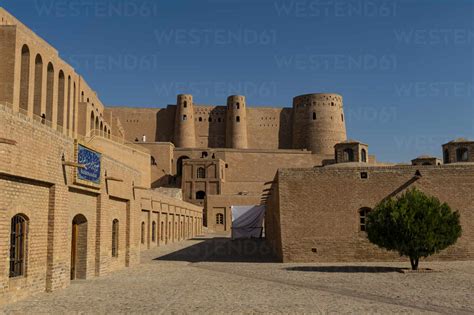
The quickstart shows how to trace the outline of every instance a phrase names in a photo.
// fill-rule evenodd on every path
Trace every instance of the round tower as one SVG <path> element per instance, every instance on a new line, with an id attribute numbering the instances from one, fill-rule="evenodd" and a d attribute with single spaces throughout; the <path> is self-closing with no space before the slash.
<path id="1" fill-rule="evenodd" d="M 245 149 L 248 148 L 247 133 L 247 126 L 246 107 L 245 96 L 233 95 L 228 97 L 227 102 L 227 111 L 226 115 L 227 119 L 226 130 L 226 146 L 229 148 Z"/>
<path id="2" fill-rule="evenodd" d="M 308 149 L 314 154 L 334 155 L 334 145 L 345 140 L 346 140 L 346 130 L 342 96 L 337 94 L 319 93 L 298 96 L 293 99 L 293 147 L 297 149 Z"/>
<path id="3" fill-rule="evenodd" d="M 176 147 L 194 148 L 196 143 L 195 134 L 194 116 L 193 99 L 192 95 L 186 94 L 179 94 L 177 97 L 177 105 L 175 118 L 175 122 L 174 143 Z"/>

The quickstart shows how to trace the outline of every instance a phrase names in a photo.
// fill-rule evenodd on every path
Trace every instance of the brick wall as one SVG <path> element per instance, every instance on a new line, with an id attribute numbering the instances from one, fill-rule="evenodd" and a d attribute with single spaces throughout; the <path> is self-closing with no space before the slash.
<path id="1" fill-rule="evenodd" d="M 0 304 L 42 291 L 51 291 L 66 287 L 70 282 L 73 221 L 78 223 L 75 278 L 90 278 L 139 263 L 140 249 L 140 230 L 142 208 L 158 213 L 180 215 L 183 222 L 191 217 L 202 223 L 202 209 L 182 201 L 148 191 L 143 187 L 133 188 L 133 183 L 140 184 L 149 174 L 135 161 L 138 154 L 149 168 L 150 156 L 140 150 L 107 140 L 95 138 L 83 144 L 102 153 L 101 176 L 100 186 L 94 187 L 83 186 L 74 182 L 74 167 L 63 166 L 62 161 L 75 161 L 75 141 L 61 132 L 1 105 L 0 108 L 0 137 L 16 141 L 15 145 L 0 142 L 0 245 L 0 258 L 4 267 L 0 274 Z M 24 214 L 28 219 L 26 271 L 22 277 L 9 278 L 10 219 L 16 214 Z M 119 221 L 118 257 L 112 257 L 112 223 L 115 218 Z M 149 196 L 150 206 L 142 206 L 142 194 Z M 200 227 L 195 233 L 185 235 L 190 238 L 200 232 Z M 183 240 L 183 232 L 175 231 L 179 234 Z"/>
<path id="2" fill-rule="evenodd" d="M 372 208 L 384 198 L 402 188 L 413 179 L 417 169 L 423 176 L 407 187 L 416 187 L 429 195 L 435 196 L 460 212 L 463 235 L 455 245 L 434 256 L 433 259 L 472 259 L 474 255 L 474 195 L 474 164 L 468 165 L 371 167 L 346 167 L 332 166 L 309 169 L 287 169 L 279 171 L 277 182 L 274 186 L 268 204 L 269 217 L 272 221 L 266 222 L 270 229 L 269 238 L 283 261 L 366 261 L 399 259 L 395 253 L 389 253 L 380 249 L 368 242 L 365 232 L 360 232 L 359 219 L 359 210 L 364 207 Z M 369 174 L 367 179 L 361 179 L 361 171 Z"/>

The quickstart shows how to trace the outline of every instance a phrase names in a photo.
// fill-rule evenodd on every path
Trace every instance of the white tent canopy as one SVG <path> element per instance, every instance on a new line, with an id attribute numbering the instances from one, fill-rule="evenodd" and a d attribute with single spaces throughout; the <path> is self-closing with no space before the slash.
<path id="1" fill-rule="evenodd" d="M 231 206 L 232 220 L 232 239 L 247 238 L 259 238 L 262 236 L 264 215 L 265 213 L 265 206 L 261 205 L 253 205 L 249 206 Z"/>

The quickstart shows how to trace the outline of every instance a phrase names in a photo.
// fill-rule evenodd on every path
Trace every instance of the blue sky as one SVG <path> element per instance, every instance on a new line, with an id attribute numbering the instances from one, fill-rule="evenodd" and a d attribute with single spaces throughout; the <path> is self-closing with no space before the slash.
<path id="1" fill-rule="evenodd" d="M 197 104 L 224 104 L 227 95 L 242 94 L 247 96 L 247 103 L 252 106 L 290 106 L 293 96 L 315 92 L 334 92 L 343 94 L 348 136 L 369 144 L 369 151 L 383 161 L 407 161 L 421 154 L 441 155 L 441 144 L 457 137 L 474 138 L 474 1 L 458 1 L 310 0 L 210 0 L 206 1 L 100 0 L 11 0 L 0 4 L 55 47 L 63 58 L 76 68 L 97 92 L 105 105 L 161 107 L 174 102 L 177 93 L 192 93 Z"/>

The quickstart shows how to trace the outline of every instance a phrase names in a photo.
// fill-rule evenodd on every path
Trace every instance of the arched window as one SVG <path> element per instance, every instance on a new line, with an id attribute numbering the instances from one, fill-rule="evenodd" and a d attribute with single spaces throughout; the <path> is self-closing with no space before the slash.
<path id="1" fill-rule="evenodd" d="M 145 244 L 145 222 L 142 222 L 141 227 L 141 243 L 144 244 Z"/>
<path id="2" fill-rule="evenodd" d="M 99 129 L 99 118 L 100 117 L 96 116 L 95 121 L 95 127 L 97 133 Z"/>
<path id="3" fill-rule="evenodd" d="M 73 94 L 72 111 L 72 130 L 75 131 L 76 129 L 75 123 L 76 124 L 75 120 L 76 114 L 76 84 L 74 81 L 73 86 Z"/>
<path id="4" fill-rule="evenodd" d="M 43 64 L 42 57 L 38 54 L 35 59 L 35 63 L 34 84 L 34 93 L 33 104 L 34 102 L 33 110 L 34 114 L 38 116 L 41 116 L 41 106 L 42 96 L 43 74 Z"/>
<path id="5" fill-rule="evenodd" d="M 364 207 L 366 208 L 361 208 L 359 211 L 359 221 L 360 231 L 366 231 L 366 221 L 368 213 L 372 210 L 370 208 Z"/>
<path id="6" fill-rule="evenodd" d="M 240 116 L 236 116 L 236 122 L 240 122 Z"/>
<path id="7" fill-rule="evenodd" d="M 199 122 L 202 122 L 202 117 L 199 117 L 198 121 L 199 119 Z"/>
<path id="8" fill-rule="evenodd" d="M 361 149 L 361 161 L 363 162 L 367 162 L 367 153 L 365 149 Z"/>
<path id="9" fill-rule="evenodd" d="M 187 115 L 182 115 L 182 119 L 183 121 L 187 120 Z"/>
<path id="10" fill-rule="evenodd" d="M 154 220 L 152 223 L 152 242 L 155 242 L 156 240 L 156 223 Z"/>
<path id="11" fill-rule="evenodd" d="M 65 121 L 66 129 L 68 129 L 68 131 L 71 127 L 70 123 L 71 117 L 70 119 L 71 111 L 71 78 L 72 77 L 68 76 L 67 88 L 66 99 L 66 123 Z"/>
<path id="12" fill-rule="evenodd" d="M 468 160 L 468 149 L 466 148 L 458 148 L 456 151 L 456 156 L 457 162 L 467 162 Z"/>
<path id="13" fill-rule="evenodd" d="M 90 131 L 91 133 L 94 128 L 94 122 L 95 118 L 94 113 L 95 112 L 91 111 L 90 124 Z"/>
<path id="14" fill-rule="evenodd" d="M 312 117 L 313 120 L 316 120 L 317 117 L 315 112 L 313 112 Z"/>
<path id="15" fill-rule="evenodd" d="M 238 101 L 236 104 L 236 108 L 239 109 L 240 109 L 240 104 Z"/>
<path id="16" fill-rule="evenodd" d="M 112 257 L 118 257 L 118 248 L 119 230 L 119 221 L 116 219 L 114 219 L 112 225 Z"/>
<path id="17" fill-rule="evenodd" d="M 184 101 L 183 103 L 183 107 L 186 108 L 187 106 L 187 101 Z"/>
<path id="18" fill-rule="evenodd" d="M 65 80 L 64 73 L 61 69 L 59 72 L 58 81 L 58 94 L 57 105 L 58 103 L 57 110 L 57 125 L 63 127 L 61 126 L 65 126 L 64 122 L 65 106 Z"/>
<path id="19" fill-rule="evenodd" d="M 46 90 L 46 120 L 50 122 L 52 122 L 53 112 L 53 99 L 54 89 L 53 91 L 54 85 L 54 68 L 52 64 L 53 63 L 48 63 L 47 70 L 47 82 L 46 80 L 47 85 Z"/>
<path id="20" fill-rule="evenodd" d="M 450 150 L 446 149 L 444 151 L 444 162 L 445 164 L 450 163 L 450 158 L 449 151 Z"/>
<path id="21" fill-rule="evenodd" d="M 203 191 L 197 191 L 196 194 L 196 199 L 199 200 L 203 200 L 205 197 L 206 193 Z"/>
<path id="22" fill-rule="evenodd" d="M 343 152 L 344 154 L 344 161 L 347 162 L 353 162 L 354 160 L 354 153 L 352 149 L 348 148 L 346 150 L 345 148 Z"/>
<path id="23" fill-rule="evenodd" d="M 21 55 L 21 59 L 20 82 L 20 108 L 26 112 L 28 109 L 29 84 L 30 72 L 30 53 L 29 49 L 27 45 L 23 45 Z"/>
<path id="24" fill-rule="evenodd" d="M 206 177 L 205 170 L 203 167 L 199 167 L 197 170 L 197 178 L 204 178 Z"/>
<path id="25" fill-rule="evenodd" d="M 11 220 L 10 247 L 10 270 L 9 277 L 15 277 L 25 275 L 26 242 L 27 238 L 27 224 L 28 220 L 25 215 L 20 214 L 16 214 Z"/>
<path id="26" fill-rule="evenodd" d="M 344 116 L 345 115 L 341 114 L 341 119 L 343 123 L 344 121 Z"/>
<path id="27" fill-rule="evenodd" d="M 222 224 L 220 225 L 224 224 L 224 217 L 222 213 L 218 213 L 217 215 L 216 213 L 216 224 Z"/>

